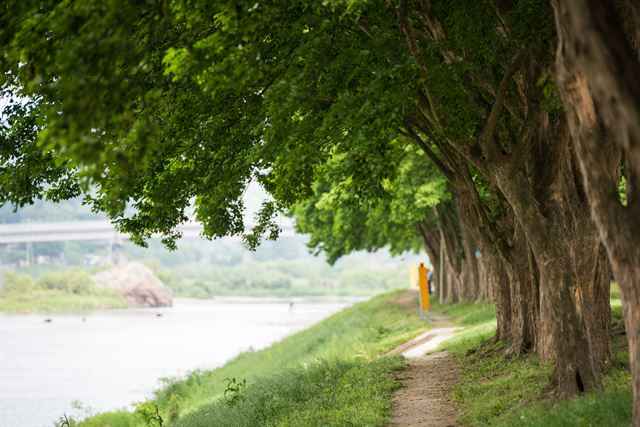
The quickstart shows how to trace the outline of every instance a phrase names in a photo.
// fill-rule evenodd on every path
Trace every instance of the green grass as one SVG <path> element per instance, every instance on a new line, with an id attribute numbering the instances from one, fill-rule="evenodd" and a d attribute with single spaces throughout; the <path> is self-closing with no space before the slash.
<path id="1" fill-rule="evenodd" d="M 457 323 L 467 326 L 473 326 L 491 321 L 495 321 L 495 309 L 493 305 L 485 302 L 481 303 L 477 303 L 470 301 L 464 301 L 454 304 L 440 304 L 436 302 L 432 303 L 432 310 L 436 312 L 447 314 L 455 319 Z"/>
<path id="2" fill-rule="evenodd" d="M 463 412 L 460 422 L 465 425 L 482 426 L 603 426 L 628 426 L 631 422 L 631 393 L 626 342 L 620 334 L 620 302 L 617 287 L 613 285 L 611 299 L 614 328 L 613 346 L 613 365 L 604 373 L 604 390 L 561 402 L 554 401 L 550 383 L 553 366 L 542 364 L 534 353 L 520 357 L 506 357 L 503 344 L 490 342 L 495 332 L 495 317 L 490 308 L 482 304 L 463 303 L 446 306 L 435 306 L 434 310 L 449 313 L 461 323 L 467 325 L 467 329 L 441 345 L 460 360 L 461 368 L 459 381 L 453 388 L 454 398 Z"/>
<path id="3" fill-rule="evenodd" d="M 428 325 L 392 302 L 402 290 L 382 295 L 344 310 L 312 327 L 289 337 L 264 350 L 243 353 L 222 367 L 211 371 L 195 372 L 184 379 L 167 382 L 166 386 L 157 392 L 155 401 L 169 425 L 184 427 L 219 425 L 257 425 L 290 426 L 319 424 L 321 419 L 323 425 L 384 425 L 390 414 L 391 391 L 400 385 L 393 377 L 393 371 L 403 365 L 400 358 L 378 358 L 382 354 L 426 330 Z M 79 424 L 84 427 L 128 427 L 142 424 L 134 415 L 124 416 L 121 411 L 87 419 Z M 246 400 L 232 407 L 224 402 L 225 378 L 247 379 Z"/>
<path id="4" fill-rule="evenodd" d="M 387 422 L 392 406 L 391 399 L 392 393 L 399 385 L 390 374 L 405 364 L 400 357 L 382 358 L 368 363 L 340 360 L 315 362 L 295 370 L 283 371 L 257 382 L 255 386 L 249 388 L 242 401 L 231 406 L 222 399 L 203 407 L 170 425 L 177 427 L 242 426 L 248 427 L 257 425 L 272 426 L 360 426 L 383 425 Z"/>
<path id="5" fill-rule="evenodd" d="M 130 412 L 123 410 L 118 411 L 113 411 L 100 414 L 93 416 L 85 421 L 78 424 L 84 426 L 107 427 L 142 427 L 146 425 L 141 419 L 135 416 Z M 71 426 L 76 426 L 77 424 L 71 420 L 70 421 Z"/>
<path id="6" fill-rule="evenodd" d="M 632 410 L 632 396 L 631 387 L 622 385 L 607 388 L 604 391 L 565 401 L 553 408 L 548 402 L 537 403 L 530 407 L 506 416 L 496 425 L 505 427 L 516 425 L 526 427 L 557 427 L 578 426 L 607 427 L 631 426 Z"/>
<path id="7" fill-rule="evenodd" d="M 40 311 L 49 312 L 82 311 L 103 308 L 123 308 L 128 306 L 123 297 L 115 291 L 95 289 L 90 272 L 95 271 L 96 267 L 86 268 L 69 269 L 62 266 L 30 266 L 6 273 L 4 277 L 4 286 L 0 294 L 0 311 L 11 312 L 29 312 Z"/>
<path id="8" fill-rule="evenodd" d="M 39 265 L 33 264 L 31 265 L 16 267 L 10 271 L 16 274 L 25 274 L 30 276 L 34 279 L 49 273 L 61 272 L 63 273 L 71 271 L 83 271 L 89 274 L 93 274 L 108 269 L 110 265 L 96 265 L 92 266 L 84 265 L 72 265 L 74 266 L 55 264 L 41 264 Z"/>
<path id="9" fill-rule="evenodd" d="M 91 294 L 70 294 L 64 291 L 50 290 L 34 290 L 19 295 L 5 294 L 0 294 L 0 311 L 7 312 L 56 312 L 81 311 L 106 308 L 123 308 L 128 306 L 121 296 L 106 292 L 102 293 L 98 292 Z"/>
<path id="10" fill-rule="evenodd" d="M 402 359 L 379 356 L 426 329 L 426 324 L 392 302 L 399 292 L 392 292 L 354 306 L 327 319 L 264 350 L 244 353 L 217 370 L 193 373 L 184 379 L 170 381 L 156 393 L 156 401 L 168 427 L 241 426 L 385 425 L 390 414 L 392 392 L 400 385 L 392 374 L 403 365 Z M 630 426 L 631 414 L 631 395 L 626 342 L 620 334 L 620 313 L 614 309 L 619 304 L 615 287 L 612 294 L 614 325 L 614 356 L 612 366 L 604 373 L 604 390 L 561 402 L 554 402 L 550 381 L 553 367 L 541 363 L 534 353 L 515 358 L 506 356 L 504 344 L 491 342 L 495 331 L 495 311 L 491 305 L 468 302 L 450 305 L 434 305 L 432 310 L 451 315 L 467 328 L 442 345 L 461 362 L 459 382 L 453 386 L 453 396 L 462 411 L 461 424 L 477 426 Z M 139 427 L 143 421 L 129 412 L 120 411 L 97 415 L 78 424 L 85 427 Z M 231 405 L 224 396 L 225 378 L 247 379 L 247 386 Z"/>

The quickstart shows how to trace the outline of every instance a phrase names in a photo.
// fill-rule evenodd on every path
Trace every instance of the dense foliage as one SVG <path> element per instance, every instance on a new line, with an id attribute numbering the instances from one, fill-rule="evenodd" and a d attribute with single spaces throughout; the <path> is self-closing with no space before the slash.
<path id="1" fill-rule="evenodd" d="M 388 246 L 392 253 L 398 254 L 408 251 L 418 251 L 424 245 L 420 232 L 420 225 L 425 222 L 436 222 L 432 208 L 449 198 L 445 181 L 433 166 L 426 164 L 413 146 L 402 147 L 402 159 L 399 163 L 394 177 L 380 180 L 384 192 L 379 195 L 363 195 L 358 186 L 353 186 L 352 168 L 344 165 L 345 156 L 336 156 L 324 165 L 313 187 L 313 196 L 297 204 L 293 211 L 299 232 L 311 235 L 310 245 L 319 253 L 325 253 L 332 263 L 345 254 L 359 250 L 375 251 Z M 398 145 L 400 141 L 394 141 L 393 145 Z"/>
<path id="2" fill-rule="evenodd" d="M 354 179 L 367 192 L 382 192 L 380 185 L 367 179 L 369 174 L 388 175 L 389 149 L 385 143 L 412 102 L 407 82 L 416 77 L 409 56 L 390 68 L 383 52 L 397 57 L 402 39 L 390 28 L 393 18 L 382 22 L 385 37 L 371 39 L 343 16 L 341 8 L 306 2 L 248 7 L 229 4 L 159 3 L 107 4 L 99 12 L 92 3 L 39 5 L 38 15 L 27 1 L 5 16 L 1 40 L 5 52 L 1 86 L 37 104 L 38 130 L 25 139 L 50 151 L 53 163 L 71 166 L 80 183 L 96 185 L 99 193 L 91 197 L 94 208 L 107 212 L 124 229 L 140 239 L 158 231 L 172 238 L 172 227 L 186 219 L 185 209 L 194 200 L 196 214 L 210 237 L 243 232 L 241 195 L 249 180 L 260 181 L 284 208 L 310 192 L 316 167 L 335 154 L 348 153 Z M 266 202 L 256 232 L 278 232 L 270 220 L 276 206 Z M 19 112 L 4 111 L 11 121 L 23 119 Z M 22 128 L 19 124 L 4 129 L 6 133 Z M 126 215 L 128 205 L 135 209 L 134 215 Z M 19 194 L 10 199 L 20 204 Z M 78 92 L 92 95 L 78 98 Z"/>

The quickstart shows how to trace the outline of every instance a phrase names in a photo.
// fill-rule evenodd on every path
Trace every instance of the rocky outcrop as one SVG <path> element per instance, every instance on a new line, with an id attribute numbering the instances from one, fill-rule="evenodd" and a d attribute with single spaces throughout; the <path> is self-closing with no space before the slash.
<path id="1" fill-rule="evenodd" d="M 121 293 L 127 303 L 137 307 L 165 307 L 172 306 L 173 300 L 172 290 L 157 277 L 152 270 L 143 264 L 138 262 L 128 262 L 128 263 L 114 266 L 107 270 L 97 273 L 93 277 L 96 288 L 100 289 L 113 290 Z"/>

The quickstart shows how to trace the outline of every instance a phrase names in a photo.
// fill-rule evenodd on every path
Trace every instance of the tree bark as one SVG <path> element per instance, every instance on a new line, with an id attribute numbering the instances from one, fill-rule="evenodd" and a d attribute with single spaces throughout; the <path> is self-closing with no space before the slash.
<path id="1" fill-rule="evenodd" d="M 536 339 L 535 330 L 539 321 L 536 308 L 538 300 L 538 288 L 535 277 L 530 272 L 531 265 L 528 256 L 529 244 L 521 226 L 517 222 L 514 226 L 514 232 L 509 259 L 509 273 L 511 284 L 511 303 L 512 319 L 511 344 L 507 352 L 513 355 L 519 355 L 535 348 Z"/>
<path id="2" fill-rule="evenodd" d="M 629 348 L 634 399 L 634 426 L 640 427 L 640 247 L 638 240 L 640 229 L 640 66 L 638 61 L 639 35 L 638 2 L 633 0 L 625 2 L 626 19 L 624 27 L 613 1 L 576 0 L 553 2 L 558 41 L 556 56 L 556 75 L 559 89 L 567 114 L 592 214 L 611 263 L 612 270 L 620 286 L 623 299 L 623 310 Z M 626 160 L 625 167 L 627 182 L 627 203 L 622 204 L 618 194 L 618 166 L 615 162 L 617 150 L 621 150 Z"/>
<path id="3" fill-rule="evenodd" d="M 453 303 L 460 300 L 463 292 L 462 273 L 463 256 L 461 247 L 458 223 L 454 208 L 450 203 L 446 202 L 440 204 L 433 209 L 437 219 L 438 228 L 441 240 L 445 246 L 445 293 L 444 298 L 447 303 Z"/>
<path id="4" fill-rule="evenodd" d="M 544 361 L 555 361 L 557 389 L 561 397 L 600 388 L 602 361 L 607 361 L 610 336 L 604 321 L 609 312 L 597 298 L 608 293 L 606 269 L 597 269 L 600 252 L 600 240 L 595 225 L 589 215 L 589 209 L 563 116 L 546 112 L 539 82 L 552 60 L 543 39 L 517 49 L 502 64 L 503 73 L 485 86 L 471 75 L 458 75 L 471 100 L 493 96 L 492 104 L 478 103 L 478 119 L 485 122 L 473 141 L 448 140 L 446 117 L 441 117 L 437 102 L 420 103 L 422 115 L 412 121 L 438 148 L 440 158 L 433 160 L 445 169 L 444 173 L 451 182 L 469 173 L 466 162 L 471 163 L 505 198 L 531 250 L 525 249 L 521 258 L 515 257 L 517 241 L 503 242 L 508 230 L 487 220 L 482 204 L 473 199 L 469 208 L 460 209 L 478 222 L 476 240 L 495 286 L 493 290 L 498 316 L 498 338 L 513 339 L 513 333 L 522 334 L 526 327 L 506 328 L 514 315 L 539 314 L 541 331 L 535 344 Z M 429 70 L 406 12 L 407 2 L 402 2 L 399 23 L 411 52 L 427 81 L 423 92 L 429 101 Z M 431 23 L 438 22 L 427 2 L 423 2 L 416 13 L 425 15 L 426 21 L 418 20 L 427 34 L 434 33 Z M 441 33 L 437 43 L 426 40 L 433 48 L 441 50 L 444 63 L 464 56 L 446 53 L 446 35 Z M 526 305 L 528 290 L 537 288 L 540 296 L 539 313 L 530 309 L 538 307 L 536 301 Z M 454 151 L 466 160 L 462 167 L 454 166 L 448 151 Z M 476 196 L 475 191 L 455 190 L 460 200 Z M 427 144 L 423 149 L 431 159 L 437 157 Z M 510 288 L 504 279 L 494 280 L 506 276 L 515 283 Z"/>
<path id="5" fill-rule="evenodd" d="M 563 397 L 600 388 L 601 384 L 601 372 L 604 365 L 610 361 L 610 330 L 608 321 L 602 320 L 609 318 L 608 294 L 610 277 L 607 277 L 605 268 L 598 272 L 597 268 L 600 254 L 600 240 L 594 225 L 589 216 L 587 204 L 579 197 L 570 165 L 565 164 L 556 168 L 559 173 L 554 179 L 552 196 L 536 202 L 532 194 L 528 194 L 525 180 L 514 175 L 498 173 L 495 179 L 514 208 L 516 215 L 526 234 L 540 271 L 540 332 L 536 347 L 543 361 L 556 362 L 555 377 L 559 396 Z M 567 150 L 559 156 L 569 159 L 571 153 Z M 537 207 L 543 207 L 544 215 Z"/>
<path id="6" fill-rule="evenodd" d="M 482 264 L 487 276 L 488 287 L 496 309 L 496 319 L 497 323 L 496 340 L 505 340 L 510 342 L 512 330 L 511 325 L 512 320 L 511 303 L 511 292 L 508 274 L 504 259 L 500 254 L 488 235 L 482 232 L 477 207 L 474 202 L 477 198 L 472 193 L 472 189 L 459 186 L 456 192 L 455 198 L 461 218 L 461 222 L 467 224 L 474 234 L 474 239 L 478 245 L 481 254 Z"/>
<path id="7" fill-rule="evenodd" d="M 469 225 L 459 219 L 460 229 L 464 258 L 462 264 L 462 280 L 463 288 L 461 298 L 463 299 L 479 301 L 482 297 L 480 290 L 480 281 L 479 262 L 476 256 L 476 245 L 471 232 Z"/>
<path id="8" fill-rule="evenodd" d="M 480 255 L 480 259 L 478 260 L 479 282 L 479 288 L 478 297 L 476 300 L 477 302 L 482 301 L 490 301 L 492 293 L 488 272 L 481 254 Z"/>
<path id="9" fill-rule="evenodd" d="M 630 358 L 633 394 L 633 422 L 636 427 L 640 426 L 640 327 L 640 286 L 621 286 L 621 290 L 623 301 L 623 312 L 625 324 L 625 329 L 628 341 Z M 635 272 L 629 272 L 629 273 L 638 275 L 637 268 Z M 619 283 L 622 284 L 622 279 Z"/>
<path id="10" fill-rule="evenodd" d="M 461 167 L 457 183 L 458 203 L 467 208 L 468 216 L 460 221 L 471 224 L 475 221 L 476 238 L 483 253 L 488 253 L 488 261 L 497 265 L 495 275 L 507 277 L 501 280 L 501 287 L 493 289 L 498 317 L 498 338 L 508 343 L 507 354 L 520 354 L 534 349 L 536 336 L 534 332 L 538 320 L 535 308 L 538 301 L 538 289 L 533 280 L 535 276 L 530 273 L 529 252 L 529 244 L 521 226 L 515 219 L 513 212 L 507 207 L 507 213 L 502 215 L 495 223 L 491 222 L 470 174 Z"/>

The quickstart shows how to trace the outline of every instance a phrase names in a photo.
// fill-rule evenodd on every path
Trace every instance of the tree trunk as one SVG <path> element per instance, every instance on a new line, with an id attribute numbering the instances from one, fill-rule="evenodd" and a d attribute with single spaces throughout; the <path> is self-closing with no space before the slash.
<path id="1" fill-rule="evenodd" d="M 479 288 L 478 297 L 476 300 L 477 302 L 484 301 L 490 301 L 491 299 L 492 291 L 489 278 L 487 269 L 485 265 L 485 262 L 480 253 L 480 258 L 478 259 L 479 281 Z"/>
<path id="2" fill-rule="evenodd" d="M 633 286 L 633 283 L 623 277 L 619 282 L 623 299 L 623 312 L 626 332 L 629 348 L 630 364 L 633 392 L 634 397 L 633 404 L 633 422 L 636 427 L 640 426 L 640 324 L 640 286 Z M 635 271 L 626 273 L 625 277 L 633 277 L 633 275 L 638 275 L 639 266 Z"/>
<path id="3" fill-rule="evenodd" d="M 533 350 L 539 353 L 538 348 L 540 340 L 541 334 L 540 305 L 541 292 L 540 291 L 540 274 L 536 260 L 531 246 L 527 243 L 527 259 L 529 266 L 529 274 L 530 276 L 529 281 L 533 298 L 530 306 L 534 327 L 533 332 L 534 336 L 533 343 Z"/>
<path id="4" fill-rule="evenodd" d="M 480 280 L 479 263 L 476 257 L 476 249 L 475 241 L 472 236 L 472 232 L 467 224 L 459 217 L 461 239 L 462 241 L 464 258 L 462 266 L 462 280 L 463 288 L 461 298 L 471 300 L 481 300 L 482 296 L 480 290 Z"/>
<path id="5" fill-rule="evenodd" d="M 531 201 L 532 197 L 527 191 L 527 185 L 515 175 L 506 176 L 499 173 L 497 180 L 514 209 L 519 222 L 525 231 L 540 270 L 540 332 L 536 346 L 542 361 L 556 361 L 555 377 L 559 396 L 564 397 L 600 388 L 601 384 L 601 373 L 604 363 L 610 362 L 610 329 L 607 322 L 601 321 L 609 316 L 608 298 L 609 280 L 606 276 L 606 268 L 596 275 L 600 248 L 600 243 L 595 226 L 590 219 L 586 205 L 572 187 L 576 183 L 570 175 L 571 169 L 567 164 L 558 168 L 560 175 L 553 187 L 553 196 L 537 203 L 544 208 L 544 216 Z M 568 152 L 559 154 L 566 158 Z"/>
<path id="6" fill-rule="evenodd" d="M 496 334 L 496 340 L 511 342 L 513 330 L 511 326 L 512 319 L 511 292 L 508 273 L 503 260 L 498 254 L 489 252 L 485 249 L 483 253 L 487 256 L 491 290 L 496 312 L 497 327 Z"/>
<path id="7" fill-rule="evenodd" d="M 482 264 L 486 274 L 488 286 L 496 309 L 496 319 L 497 323 L 496 340 L 504 340 L 511 341 L 511 324 L 512 320 L 511 305 L 511 297 L 509 277 L 504 260 L 495 247 L 489 236 L 481 231 L 480 221 L 477 208 L 474 201 L 478 199 L 472 194 L 470 188 L 463 189 L 460 185 L 457 189 L 455 198 L 462 223 L 467 224 L 474 235 L 474 239 L 478 245 L 481 254 Z"/>
<path id="8" fill-rule="evenodd" d="M 445 257 L 445 281 L 444 279 L 445 287 L 444 302 L 448 304 L 455 303 L 459 301 L 459 293 L 458 295 L 459 284 L 458 280 L 459 278 L 455 268 L 448 253 Z"/>
<path id="9" fill-rule="evenodd" d="M 498 329 L 497 338 L 509 343 L 508 354 L 521 354 L 534 348 L 536 335 L 534 333 L 537 321 L 537 311 L 534 309 L 538 301 L 538 291 L 532 280 L 536 278 L 530 273 L 529 252 L 529 245 L 525 234 L 520 224 L 516 222 L 513 212 L 507 207 L 507 213 L 502 216 L 500 220 L 491 223 L 486 212 L 470 174 L 466 172 L 460 174 L 460 180 L 457 187 L 459 210 L 465 210 L 466 215 L 461 215 L 461 223 L 470 225 L 475 223 L 475 228 L 471 226 L 468 228 L 477 230 L 475 238 L 481 249 L 483 260 L 489 262 L 494 276 L 501 277 L 499 284 L 492 288 L 498 319 Z"/>
<path id="10" fill-rule="evenodd" d="M 450 203 L 443 203 L 434 208 L 437 220 L 436 225 L 425 221 L 420 224 L 420 231 L 432 264 L 434 268 L 434 276 L 437 284 L 439 277 L 440 255 L 440 245 L 444 238 L 445 246 L 444 270 L 445 286 L 445 292 L 444 299 L 449 303 L 464 299 L 481 300 L 479 279 L 478 261 L 475 257 L 475 246 L 472 242 L 470 233 L 463 226 L 456 206 Z"/>
<path id="11" fill-rule="evenodd" d="M 448 304 L 460 301 L 463 291 L 464 284 L 462 280 L 463 251 L 461 246 L 458 219 L 455 208 L 451 203 L 446 202 L 440 204 L 434 208 L 434 212 L 438 220 L 438 227 L 441 239 L 444 243 L 445 247 L 445 300 Z"/>
<path id="12" fill-rule="evenodd" d="M 601 383 L 601 359 L 606 357 L 609 332 L 599 319 L 607 317 L 597 296 L 607 294 L 606 270 L 597 270 L 600 243 L 596 228 L 589 216 L 589 210 L 562 114 L 548 113 L 539 83 L 550 63 L 543 37 L 539 43 L 533 42 L 516 51 L 509 62 L 503 62 L 505 73 L 489 82 L 493 99 L 489 106 L 482 102 L 476 102 L 481 112 L 477 117 L 485 122 L 474 141 L 449 140 L 445 128 L 438 116 L 440 111 L 436 102 L 431 102 L 428 83 L 421 95 L 421 116 L 414 120 L 415 124 L 438 148 L 440 158 L 423 142 L 425 152 L 443 171 L 448 180 L 455 181 L 460 173 L 469 174 L 466 162 L 470 162 L 505 198 L 525 234 L 535 261 L 529 263 L 528 250 L 521 264 L 535 265 L 538 270 L 528 272 L 532 279 L 538 278 L 540 300 L 539 311 L 542 332 L 536 346 L 544 360 L 556 362 L 556 378 L 560 395 L 565 396 L 598 388 Z M 513 244 L 504 245 L 505 230 L 494 230 L 492 222 L 483 217 L 482 203 L 474 201 L 473 205 L 481 219 L 475 238 L 489 269 L 500 266 L 509 273 L 510 279 L 520 282 L 514 290 L 524 293 L 527 288 L 522 269 L 512 262 Z M 427 1 L 421 4 L 421 24 L 428 34 L 438 34 L 437 43 L 425 41 L 440 51 L 445 63 L 457 60 L 457 55 L 447 50 L 446 37 Z M 428 80 L 430 71 L 406 11 L 407 3 L 403 2 L 398 11 L 399 24 L 411 53 Z M 507 286 L 494 289 L 497 308 L 508 310 L 510 314 L 527 312 L 526 307 L 512 307 L 512 301 L 521 302 L 521 297 L 510 298 L 514 291 Z M 473 102 L 478 95 L 487 96 L 487 86 L 470 72 L 458 76 L 468 84 L 464 88 Z M 464 158 L 465 163 L 461 168 L 455 165 L 450 150 Z M 500 323 L 499 311 L 498 334 L 509 333 Z M 638 126 L 639 121 L 635 115 L 632 121 Z M 587 310 L 602 311 L 594 315 Z M 468 193 L 458 198 L 463 199 L 472 194 Z M 637 145 L 640 159 L 640 138 Z M 634 99 L 640 104 L 640 95 Z"/>
<path id="13" fill-rule="evenodd" d="M 610 264 L 604 246 L 600 243 L 597 253 L 597 257 L 587 264 L 586 259 L 578 259 L 577 266 L 578 273 L 582 272 L 580 281 L 585 283 L 582 289 L 589 303 L 581 305 L 584 309 L 583 314 L 587 321 L 589 330 L 599 332 L 592 336 L 591 345 L 596 364 L 602 368 L 610 366 L 612 360 L 611 325 L 610 286 L 612 275 Z"/>
<path id="14" fill-rule="evenodd" d="M 528 141 L 512 141 L 512 147 L 526 147 L 526 155 L 515 155 L 498 150 L 495 145 L 482 138 L 479 142 L 484 157 L 470 156 L 489 182 L 496 186 L 511 208 L 529 243 L 539 270 L 540 330 L 535 346 L 543 360 L 556 362 L 557 393 L 562 397 L 600 388 L 602 363 L 608 361 L 611 336 L 606 325 L 596 319 L 604 319 L 610 311 L 597 297 L 608 293 L 609 281 L 594 274 L 600 251 L 600 240 L 594 223 L 590 218 L 588 205 L 580 178 L 566 125 L 562 117 L 551 120 L 547 112 L 541 111 L 531 120 L 534 128 Z M 510 255 L 509 248 L 504 248 L 502 252 L 509 266 L 519 259 Z M 586 308 L 600 311 L 595 314 L 587 312 Z M 518 269 L 511 275 L 514 279 L 522 269 Z M 499 246 L 500 240 L 497 235 L 495 241 Z M 527 259 L 526 251 L 522 258 Z"/>
<path id="15" fill-rule="evenodd" d="M 599 366 L 595 362 L 591 345 L 591 336 L 586 319 L 580 315 L 582 310 L 578 309 L 580 288 L 575 285 L 575 278 L 566 267 L 571 264 L 568 255 L 555 254 L 555 256 L 566 258 L 558 262 L 545 257 L 540 257 L 543 267 L 541 281 L 543 285 L 543 295 L 541 319 L 543 324 L 547 323 L 543 329 L 551 332 L 547 345 L 540 347 L 543 351 L 541 356 L 544 361 L 555 360 L 556 364 L 555 377 L 559 397 L 565 397 L 599 388 L 601 383 Z"/>
<path id="16" fill-rule="evenodd" d="M 634 426 L 640 427 L 640 265 L 640 247 L 637 240 L 640 235 L 640 78 L 640 65 L 638 61 L 639 9 L 637 1 L 625 1 L 626 20 L 623 27 L 614 1 L 573 0 L 553 2 L 558 40 L 558 48 L 556 52 L 556 73 L 559 90 L 569 118 L 570 128 L 594 219 L 611 263 L 612 270 L 621 288 L 629 348 L 634 398 Z M 627 202 L 622 204 L 618 195 L 618 167 L 607 159 L 615 160 L 616 150 L 622 150 L 626 160 Z"/>
<path id="17" fill-rule="evenodd" d="M 419 228 L 423 241 L 424 245 L 433 269 L 432 276 L 436 291 L 440 290 L 438 282 L 440 263 L 440 254 L 439 247 L 440 243 L 439 234 L 435 226 L 427 221 L 425 221 L 419 224 Z"/>
<path id="18" fill-rule="evenodd" d="M 536 308 L 538 297 L 538 286 L 531 280 L 535 280 L 530 271 L 531 266 L 528 258 L 529 244 L 524 233 L 519 224 L 515 224 L 515 230 L 510 257 L 508 262 L 511 285 L 511 310 L 512 314 L 511 333 L 511 344 L 507 352 L 508 354 L 517 355 L 530 351 L 535 347 L 536 336 L 535 331 L 538 321 Z"/>

